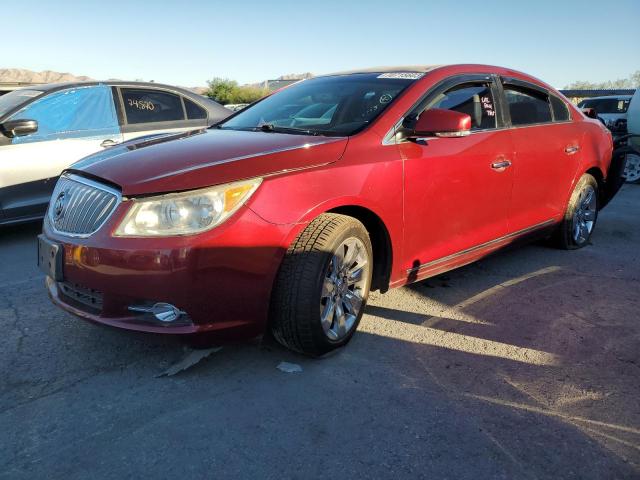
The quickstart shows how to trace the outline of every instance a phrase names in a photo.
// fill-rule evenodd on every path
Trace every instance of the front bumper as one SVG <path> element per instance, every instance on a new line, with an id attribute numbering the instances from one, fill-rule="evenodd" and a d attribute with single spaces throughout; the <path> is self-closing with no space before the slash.
<path id="1" fill-rule="evenodd" d="M 174 334 L 190 334 L 216 331 L 221 337 L 237 339 L 254 337 L 263 333 L 267 324 L 271 289 L 282 258 L 286 250 L 285 241 L 291 226 L 277 225 L 267 222 L 245 206 L 223 225 L 201 235 L 166 238 L 120 238 L 110 235 L 125 213 L 121 205 L 101 229 L 89 238 L 73 238 L 53 232 L 46 220 L 43 232 L 47 238 L 63 246 L 63 282 L 57 282 L 47 276 L 47 287 L 52 301 L 62 308 L 86 320 L 119 328 L 147 332 Z M 171 304 L 185 313 L 178 322 L 159 322 L 151 315 L 128 308 L 143 305 L 152 305 L 160 302 Z"/>

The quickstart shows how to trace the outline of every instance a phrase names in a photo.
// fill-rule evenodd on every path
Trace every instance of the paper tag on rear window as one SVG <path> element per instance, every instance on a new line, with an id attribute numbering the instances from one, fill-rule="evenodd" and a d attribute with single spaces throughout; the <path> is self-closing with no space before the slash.
<path id="1" fill-rule="evenodd" d="M 424 73 L 412 72 L 395 72 L 391 73 L 385 73 L 378 76 L 377 78 L 402 79 L 415 80 L 420 78 L 424 76 Z"/>

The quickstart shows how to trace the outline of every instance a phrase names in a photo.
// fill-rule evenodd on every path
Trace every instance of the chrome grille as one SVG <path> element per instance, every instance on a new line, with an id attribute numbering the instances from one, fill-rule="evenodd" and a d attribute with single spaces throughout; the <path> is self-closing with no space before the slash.
<path id="1" fill-rule="evenodd" d="M 48 217 L 53 229 L 57 232 L 73 236 L 89 236 L 98 230 L 107 220 L 121 199 L 120 193 L 115 189 L 73 174 L 67 174 L 60 177 L 54 190 L 48 210 Z"/>

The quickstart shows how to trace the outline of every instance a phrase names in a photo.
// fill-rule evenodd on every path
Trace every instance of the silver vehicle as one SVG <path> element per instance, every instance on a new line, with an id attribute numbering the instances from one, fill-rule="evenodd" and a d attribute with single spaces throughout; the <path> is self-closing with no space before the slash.
<path id="1" fill-rule="evenodd" d="M 229 116 L 232 112 L 209 99 L 183 89 L 153 83 L 131 82 L 85 82 L 81 83 L 53 84 L 16 90 L 0 97 L 0 224 L 23 222 L 43 217 L 57 178 L 64 169 L 81 158 L 117 144 L 140 137 L 207 127 Z"/>
<path id="2" fill-rule="evenodd" d="M 632 135 L 629 139 L 629 144 L 634 152 L 627 154 L 626 163 L 625 175 L 627 182 L 634 183 L 640 183 L 640 151 L 640 88 L 638 88 L 632 98 L 627 113 L 627 129 L 629 134 Z"/>
<path id="3" fill-rule="evenodd" d="M 627 116 L 627 111 L 631 99 L 631 95 L 611 95 L 591 98 L 583 100 L 578 104 L 578 108 L 590 108 L 595 110 L 597 115 L 604 123 L 610 129 L 615 126 L 617 121 L 626 120 Z"/>

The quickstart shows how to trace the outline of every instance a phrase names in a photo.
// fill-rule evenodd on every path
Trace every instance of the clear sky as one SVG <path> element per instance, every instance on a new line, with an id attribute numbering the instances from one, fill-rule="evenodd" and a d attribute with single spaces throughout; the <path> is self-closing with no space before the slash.
<path id="1" fill-rule="evenodd" d="M 486 63 L 515 68 L 537 76 L 559 88 L 575 80 L 602 81 L 626 77 L 640 68 L 640 0 L 542 0 L 526 1 L 510 0 L 402 1 L 354 0 L 182 1 L 88 0 L 29 0 L 4 9 L 1 27 L 3 47 L 0 51 L 0 68 L 19 68 L 60 71 L 102 79 L 110 78 L 152 80 L 186 86 L 204 86 L 207 80 L 217 76 L 230 78 L 245 83 L 275 78 L 282 74 L 307 72 L 324 73 L 367 66 L 453 63 Z"/>

